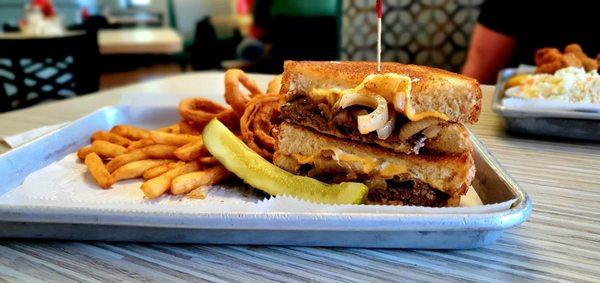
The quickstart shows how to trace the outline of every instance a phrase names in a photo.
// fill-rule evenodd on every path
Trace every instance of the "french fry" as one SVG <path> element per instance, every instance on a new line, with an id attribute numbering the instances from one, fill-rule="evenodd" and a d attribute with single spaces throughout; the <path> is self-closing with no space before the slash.
<path id="1" fill-rule="evenodd" d="M 110 132 L 102 131 L 98 131 L 94 133 L 93 133 L 91 137 L 91 142 L 98 140 L 102 140 L 106 141 L 126 147 L 132 142 L 128 139 L 119 135 Z"/>
<path id="2" fill-rule="evenodd" d="M 137 149 L 127 153 L 118 156 L 114 158 L 114 159 L 107 163 L 107 169 L 111 173 L 121 167 L 131 162 L 147 159 L 175 159 L 174 151 L 178 148 L 174 146 L 164 145 L 159 145 L 155 144 L 143 148 Z"/>
<path id="3" fill-rule="evenodd" d="M 187 134 L 196 135 L 200 135 L 201 133 L 200 131 L 193 126 L 190 122 L 186 121 L 180 121 L 179 126 L 181 135 L 182 134 Z"/>
<path id="4" fill-rule="evenodd" d="M 172 125 L 171 125 L 157 129 L 156 130 L 156 131 L 170 133 L 176 133 L 176 134 L 180 133 L 180 125 L 178 124 L 174 124 Z"/>
<path id="5" fill-rule="evenodd" d="M 125 153 L 126 152 L 126 148 L 122 146 L 105 141 L 99 140 L 92 142 L 92 150 L 100 156 L 112 158 L 120 155 Z"/>
<path id="6" fill-rule="evenodd" d="M 174 178 L 171 184 L 171 194 L 177 195 L 186 194 L 197 188 L 201 186 L 212 185 L 216 184 L 220 182 L 230 176 L 231 174 L 226 168 L 221 165 L 217 166 L 200 171 L 184 174 Z"/>
<path id="7" fill-rule="evenodd" d="M 85 158 L 85 163 L 89 171 L 100 187 L 106 189 L 110 187 L 115 181 L 111 175 L 106 168 L 98 154 L 94 152 L 90 152 Z"/>
<path id="8" fill-rule="evenodd" d="M 119 168 L 129 163 L 150 158 L 142 149 L 138 149 L 128 153 L 120 155 L 116 157 L 106 164 L 106 167 L 109 172 L 112 173 Z"/>
<path id="9" fill-rule="evenodd" d="M 208 152 L 204 145 L 202 138 L 200 140 L 194 141 L 178 148 L 174 153 L 175 156 L 181 160 L 186 161 L 191 161 L 209 153 Z"/>
<path id="10" fill-rule="evenodd" d="M 128 179 L 138 178 L 142 176 L 144 172 L 152 168 L 171 162 L 171 160 L 157 160 L 148 159 L 136 161 L 126 164 L 114 171 L 111 175 L 115 181 L 123 180 Z"/>
<path id="11" fill-rule="evenodd" d="M 186 195 L 187 198 L 196 199 L 205 199 L 206 197 L 205 193 L 207 188 L 209 188 L 209 186 L 201 186 L 193 190 L 187 194 Z"/>
<path id="12" fill-rule="evenodd" d="M 177 146 L 166 145 L 162 144 L 155 144 L 139 149 L 142 151 L 148 156 L 151 158 L 158 159 L 175 159 L 176 157 L 174 153 L 178 148 Z"/>
<path id="13" fill-rule="evenodd" d="M 110 132 L 127 138 L 131 140 L 142 140 L 140 139 L 150 138 L 150 134 L 148 130 L 142 129 L 134 126 L 128 125 L 115 125 L 110 131 Z"/>
<path id="14" fill-rule="evenodd" d="M 202 164 L 203 167 L 210 167 L 218 165 L 220 165 L 220 163 L 215 157 L 211 156 L 206 156 L 208 157 L 202 157 L 197 160 Z"/>
<path id="15" fill-rule="evenodd" d="M 147 198 L 152 199 L 158 197 L 168 190 L 169 190 L 172 180 L 177 177 L 184 174 L 196 171 L 200 169 L 200 163 L 196 161 L 191 162 L 187 163 L 183 166 L 174 168 L 157 177 L 151 179 L 146 181 L 142 184 L 141 188 Z"/>
<path id="16" fill-rule="evenodd" d="M 182 146 L 193 141 L 202 140 L 201 136 L 190 135 L 186 134 L 177 134 L 154 131 L 150 132 L 151 137 L 156 143 L 160 144 L 164 144 L 176 146 Z"/>
<path id="17" fill-rule="evenodd" d="M 148 139 L 143 139 L 131 142 L 131 144 L 127 147 L 127 151 L 132 151 L 141 148 L 146 147 L 150 145 L 157 144 L 150 138 L 146 138 Z"/>
<path id="18" fill-rule="evenodd" d="M 180 161 L 178 162 L 172 162 L 165 164 L 149 169 L 144 172 L 143 177 L 145 179 L 151 179 L 161 175 L 170 170 L 176 167 L 184 166 L 186 162 Z"/>
<path id="19" fill-rule="evenodd" d="M 81 148 L 77 153 L 79 159 L 81 159 L 83 161 L 88 154 L 93 152 L 93 150 L 91 146 L 88 146 Z"/>

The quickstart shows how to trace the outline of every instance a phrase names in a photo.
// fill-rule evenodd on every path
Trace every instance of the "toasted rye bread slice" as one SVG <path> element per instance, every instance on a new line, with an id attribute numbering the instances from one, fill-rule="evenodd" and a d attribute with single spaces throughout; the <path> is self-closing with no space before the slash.
<path id="1" fill-rule="evenodd" d="M 395 152 L 388 149 L 373 145 L 364 144 L 337 138 L 319 133 L 307 128 L 283 122 L 280 126 L 277 147 L 274 159 L 274 164 L 293 173 L 297 173 L 298 164 L 290 164 L 290 157 L 301 158 L 305 164 L 310 164 L 310 157 L 320 158 L 320 161 L 331 161 L 335 157 L 328 155 L 332 152 L 331 148 L 339 149 L 345 154 L 353 155 L 348 162 L 338 157 L 337 162 L 350 173 L 380 177 L 385 174 L 390 179 L 396 176 L 381 173 L 382 166 L 393 166 L 390 168 L 405 168 L 397 176 L 409 174 L 410 178 L 421 181 L 436 189 L 446 193 L 452 197 L 464 194 L 474 178 L 475 172 L 474 162 L 471 150 L 458 154 L 432 155 L 409 155 Z M 330 152 L 324 154 L 324 150 Z M 367 167 L 375 169 L 365 169 Z M 369 170 L 368 174 L 365 170 Z"/>
<path id="2" fill-rule="evenodd" d="M 476 80 L 457 74 L 439 69 L 424 66 L 406 65 L 398 63 L 384 62 L 381 67 L 381 73 L 395 73 L 408 76 L 412 79 L 411 105 L 417 114 L 428 111 L 435 111 L 445 114 L 451 122 L 476 123 L 481 109 L 481 100 L 482 94 L 479 84 Z M 376 72 L 376 62 L 296 61 L 285 61 L 281 92 L 291 99 L 299 95 L 304 95 L 314 88 L 352 88 L 358 85 L 367 76 Z"/>

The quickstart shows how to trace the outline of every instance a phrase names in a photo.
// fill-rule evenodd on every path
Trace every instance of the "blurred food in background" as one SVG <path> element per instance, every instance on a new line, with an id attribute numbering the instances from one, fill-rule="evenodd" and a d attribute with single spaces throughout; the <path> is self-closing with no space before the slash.
<path id="1" fill-rule="evenodd" d="M 559 70 L 568 67 L 583 67 L 588 72 L 598 69 L 598 62 L 593 58 L 588 57 L 583 51 L 580 45 L 575 43 L 567 45 L 564 49 L 564 52 L 559 51 L 557 48 L 547 47 L 537 50 L 535 54 L 536 73 L 554 73 Z M 598 53 L 598 59 L 600 59 L 600 53 Z"/>
<path id="2" fill-rule="evenodd" d="M 19 22 L 19 26 L 23 33 L 29 35 L 60 35 L 64 33 L 64 27 L 59 16 L 56 13 L 53 5 L 50 0 L 33 0 L 30 5 L 27 5 L 25 9 L 25 17 Z"/>
<path id="3" fill-rule="evenodd" d="M 507 81 L 505 94 L 509 97 L 525 99 L 537 99 L 561 101 L 571 103 L 579 103 L 600 104 L 600 77 L 598 74 L 599 63 L 593 58 L 588 57 L 583 51 L 580 45 L 574 43 L 566 46 L 563 52 L 556 48 L 552 47 L 547 47 L 536 50 L 534 58 L 536 65 L 535 74 L 526 73 L 518 74 Z M 597 57 L 600 57 L 600 52 Z"/>
<path id="4" fill-rule="evenodd" d="M 500 70 L 509 67 L 516 67 L 521 64 L 535 64 L 532 55 L 539 49 L 549 46 L 565 46 L 574 42 L 578 43 L 582 49 L 591 54 L 596 54 L 600 52 L 600 38 L 592 35 L 597 33 L 597 28 L 590 20 L 596 17 L 597 6 L 595 2 L 591 1 L 576 0 L 561 4 L 552 1 L 532 0 L 528 1 L 506 0 L 486 0 L 482 6 L 478 21 L 473 33 L 466 62 L 463 68 L 463 74 L 473 77 L 481 82 L 490 84 L 494 83 Z"/>

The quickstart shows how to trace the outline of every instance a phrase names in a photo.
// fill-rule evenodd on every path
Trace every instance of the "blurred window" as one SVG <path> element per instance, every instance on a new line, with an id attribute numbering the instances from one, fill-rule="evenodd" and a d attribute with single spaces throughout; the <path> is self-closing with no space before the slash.
<path id="1" fill-rule="evenodd" d="M 135 6 L 145 6 L 150 4 L 151 0 L 128 0 L 130 1 L 130 5 Z"/>

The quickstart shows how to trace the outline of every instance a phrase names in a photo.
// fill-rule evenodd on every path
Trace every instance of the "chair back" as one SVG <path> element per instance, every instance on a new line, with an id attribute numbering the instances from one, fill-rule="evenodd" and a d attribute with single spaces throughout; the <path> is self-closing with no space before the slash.
<path id="1" fill-rule="evenodd" d="M 97 91 L 99 86 L 99 69 L 98 62 L 99 52 L 96 33 L 74 32 L 67 35 L 58 37 L 35 37 L 31 38 L 23 37 L 0 37 L 0 112 L 30 106 L 47 99 L 60 99 Z"/>

